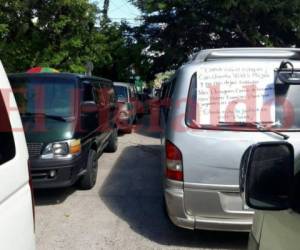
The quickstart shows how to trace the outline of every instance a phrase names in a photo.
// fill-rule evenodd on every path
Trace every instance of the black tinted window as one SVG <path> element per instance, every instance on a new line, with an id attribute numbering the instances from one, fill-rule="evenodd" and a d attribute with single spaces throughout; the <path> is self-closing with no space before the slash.
<path id="1" fill-rule="evenodd" d="M 14 158 L 15 154 L 15 147 L 14 140 L 10 123 L 8 115 L 3 99 L 2 95 L 0 93 L 0 140 L 1 144 L 0 149 L 0 164 L 2 164 Z"/>
<path id="2" fill-rule="evenodd" d="M 97 94 L 94 87 L 93 86 L 91 82 L 84 82 L 83 85 L 83 89 L 82 96 L 83 94 L 83 99 L 84 103 L 86 101 L 97 101 L 96 98 L 97 98 Z"/>

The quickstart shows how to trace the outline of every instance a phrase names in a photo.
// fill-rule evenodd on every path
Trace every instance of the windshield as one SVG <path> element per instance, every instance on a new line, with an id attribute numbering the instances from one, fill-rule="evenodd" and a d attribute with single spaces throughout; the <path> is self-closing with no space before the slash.
<path id="1" fill-rule="evenodd" d="M 114 86 L 115 92 L 118 100 L 126 100 L 127 102 L 128 98 L 128 92 L 126 87 L 122 86 Z"/>
<path id="2" fill-rule="evenodd" d="M 74 115 L 74 102 L 73 98 L 75 91 L 75 80 L 70 79 L 66 79 L 59 77 L 29 77 L 11 77 L 10 80 L 13 90 L 21 115 L 32 114 L 45 114 L 50 116 L 54 116 L 69 117 Z"/>

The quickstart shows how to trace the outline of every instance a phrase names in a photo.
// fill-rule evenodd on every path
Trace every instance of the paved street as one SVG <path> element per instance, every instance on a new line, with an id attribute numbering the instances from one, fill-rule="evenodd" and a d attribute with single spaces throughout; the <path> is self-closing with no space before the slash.
<path id="1" fill-rule="evenodd" d="M 167 249 L 245 249 L 247 244 L 247 234 L 197 231 L 195 232 L 177 228 L 170 223 L 164 212 L 163 207 L 160 161 L 160 140 L 158 135 L 154 133 L 148 133 L 145 129 L 141 132 L 123 135 L 119 136 L 119 150 L 114 154 L 106 153 L 99 159 L 99 172 L 96 186 L 91 191 L 81 191 L 71 188 L 60 190 L 47 190 L 36 192 L 36 233 L 38 250 L 53 249 Z M 148 119 L 144 119 L 145 124 Z"/>

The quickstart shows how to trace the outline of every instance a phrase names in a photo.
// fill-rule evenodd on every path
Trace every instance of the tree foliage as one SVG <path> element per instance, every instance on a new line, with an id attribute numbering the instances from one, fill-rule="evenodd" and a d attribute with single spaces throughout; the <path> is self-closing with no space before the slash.
<path id="1" fill-rule="evenodd" d="M 135 51 L 136 48 L 130 44 L 129 39 L 124 35 L 127 26 L 101 20 L 100 11 L 95 5 L 86 0 L 78 0 L 74 1 L 70 0 L 0 0 L 0 57 L 7 71 L 12 72 L 16 72 L 25 71 L 30 68 L 36 66 L 44 66 L 53 67 L 63 71 L 84 73 L 87 61 L 93 61 L 95 69 L 94 73 L 101 76 L 108 77 L 114 80 L 127 80 L 130 75 L 128 67 L 131 64 L 127 58 L 129 51 Z"/>
<path id="2" fill-rule="evenodd" d="M 115 80 L 128 81 L 134 72 L 145 80 L 152 80 L 157 73 L 176 68 L 187 59 L 189 55 L 203 48 L 253 46 L 300 46 L 300 2 L 296 0 L 127 0 L 132 2 L 142 11 L 143 23 L 138 27 L 131 27 L 125 23 L 120 24 L 111 22 L 108 18 L 104 18 L 100 10 L 88 0 L 0 0 L 0 58 L 8 72 L 14 72 L 25 71 L 32 66 L 47 66 L 56 68 L 62 71 L 77 72 L 84 72 L 86 61 L 92 61 L 95 67 L 94 74 Z"/>
<path id="3" fill-rule="evenodd" d="M 226 47 L 265 46 L 300 46 L 300 2 L 297 0 L 192 0 L 188 1 L 184 0 L 131 0 L 142 11 L 144 19 L 144 24 L 139 28 L 138 35 L 142 43 L 147 44 L 149 51 L 148 56 L 152 57 L 153 63 L 150 70 L 152 75 L 158 72 L 162 72 L 168 69 L 175 68 L 184 61 L 194 52 L 204 48 Z"/>

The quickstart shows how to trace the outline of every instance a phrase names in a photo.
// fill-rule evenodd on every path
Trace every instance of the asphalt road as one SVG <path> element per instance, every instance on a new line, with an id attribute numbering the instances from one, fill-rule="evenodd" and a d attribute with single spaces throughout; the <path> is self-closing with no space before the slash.
<path id="1" fill-rule="evenodd" d="M 161 157 L 160 139 L 157 133 L 148 133 L 147 127 L 134 133 L 119 136 L 119 150 L 114 154 L 104 153 L 99 160 L 99 172 L 96 186 L 91 191 L 81 191 L 74 188 L 36 191 L 35 195 L 36 201 L 36 238 L 38 250 L 51 249 L 134 249 L 246 249 L 248 235 L 244 233 L 233 233 L 198 231 L 191 231 L 174 227 L 163 211 L 162 174 L 160 165 Z M 147 117 L 142 122 L 146 127 Z"/>

